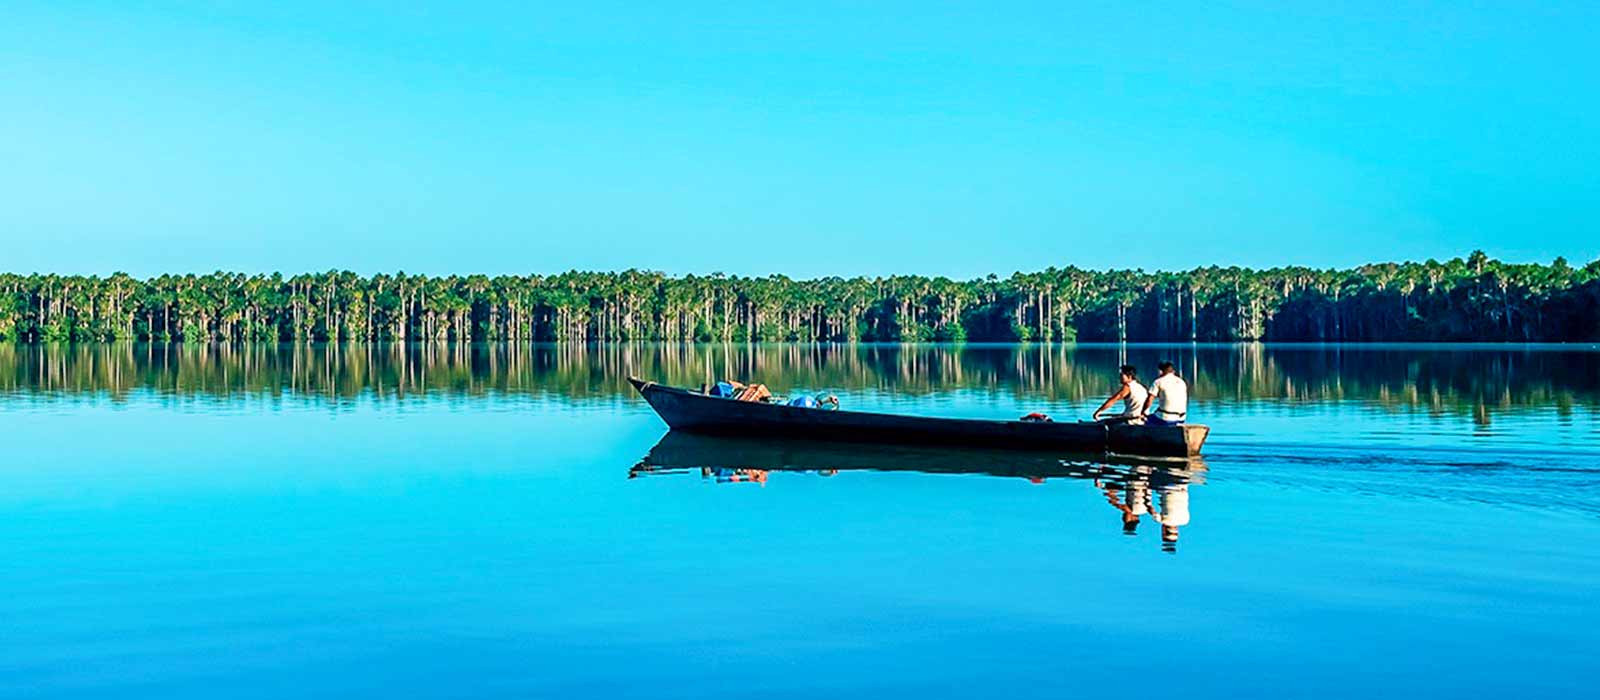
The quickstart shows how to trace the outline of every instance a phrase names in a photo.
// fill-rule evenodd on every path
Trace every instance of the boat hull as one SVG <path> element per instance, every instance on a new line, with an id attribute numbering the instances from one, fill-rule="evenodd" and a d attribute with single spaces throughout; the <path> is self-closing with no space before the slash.
<path id="1" fill-rule="evenodd" d="M 1028 449 L 1060 449 L 1078 452 L 1125 454 L 1149 457 L 1186 458 L 1198 456 L 1210 428 L 1200 425 L 1170 426 L 1139 426 L 1120 424 L 1004 421 L 923 417 L 841 410 L 833 411 L 727 399 L 630 378 L 631 383 L 671 429 L 698 433 L 756 436 L 774 436 L 845 442 L 882 442 L 954 445 Z"/>

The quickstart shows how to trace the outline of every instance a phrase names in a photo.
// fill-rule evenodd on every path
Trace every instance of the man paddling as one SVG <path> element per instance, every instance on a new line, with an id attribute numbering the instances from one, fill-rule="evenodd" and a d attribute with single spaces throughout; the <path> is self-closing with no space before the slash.
<path id="1" fill-rule="evenodd" d="M 1148 425 L 1181 425 L 1185 422 L 1187 407 L 1187 384 L 1176 374 L 1174 365 L 1170 362 L 1164 361 L 1158 364 L 1158 377 L 1152 384 L 1143 404 L 1143 410 Z M 1160 402 L 1152 412 L 1152 406 L 1158 398 Z"/>
<path id="2" fill-rule="evenodd" d="M 1119 370 L 1120 387 L 1097 408 L 1092 415 L 1093 420 L 1101 420 L 1103 414 L 1119 400 L 1124 403 L 1124 411 L 1105 420 L 1119 422 L 1138 422 L 1143 416 L 1148 405 L 1148 391 L 1137 379 L 1137 371 L 1133 365 L 1122 365 Z"/>

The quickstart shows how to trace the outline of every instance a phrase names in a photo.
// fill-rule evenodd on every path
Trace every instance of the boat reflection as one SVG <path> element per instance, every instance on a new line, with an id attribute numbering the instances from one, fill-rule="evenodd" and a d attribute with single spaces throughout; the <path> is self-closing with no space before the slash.
<path id="1" fill-rule="evenodd" d="M 1137 535 L 1143 521 L 1153 521 L 1165 550 L 1175 552 L 1182 528 L 1190 522 L 1189 486 L 1203 484 L 1207 468 L 1203 460 L 1145 460 L 1136 458 L 1042 452 L 902 445 L 841 443 L 829 444 L 788 440 L 710 436 L 670 431 L 629 471 L 628 478 L 699 473 L 702 479 L 718 483 L 753 483 L 765 486 L 772 472 L 810 473 L 828 477 L 851 471 L 903 472 L 981 475 L 1005 478 L 1021 478 L 1037 484 L 1052 479 L 1084 480 L 1098 490 L 1120 519 L 1124 535 Z"/>

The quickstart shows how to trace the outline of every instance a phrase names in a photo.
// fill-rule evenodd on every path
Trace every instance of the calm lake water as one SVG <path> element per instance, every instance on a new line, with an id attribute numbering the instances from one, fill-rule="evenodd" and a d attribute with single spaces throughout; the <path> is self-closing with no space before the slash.
<path id="1" fill-rule="evenodd" d="M 0 347 L 0 697 L 1055 697 L 1066 696 L 1497 697 L 1593 693 L 1600 617 L 1600 351 L 1593 347 L 1461 346 L 962 346 L 384 346 L 180 347 Z M 1193 384 L 1191 419 L 1214 427 L 1204 461 L 1178 469 L 1064 456 L 664 438 L 666 428 L 625 385 L 629 373 L 687 386 L 722 377 L 762 380 L 781 393 L 831 391 L 849 408 L 1003 418 L 1041 410 L 1064 420 L 1085 416 L 1111 388 L 1120 361 L 1148 367 L 1170 357 Z"/>

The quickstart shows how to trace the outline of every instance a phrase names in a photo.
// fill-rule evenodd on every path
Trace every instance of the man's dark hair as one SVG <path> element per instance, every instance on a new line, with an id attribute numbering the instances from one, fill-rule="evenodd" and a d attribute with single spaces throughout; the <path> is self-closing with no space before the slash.
<path id="1" fill-rule="evenodd" d="M 1158 364 L 1158 369 L 1163 372 L 1175 371 L 1174 365 L 1169 361 L 1163 361 Z"/>
<path id="2" fill-rule="evenodd" d="M 1138 379 L 1136 367 L 1130 364 L 1125 364 L 1120 367 L 1120 372 L 1131 377 L 1136 380 Z"/>

